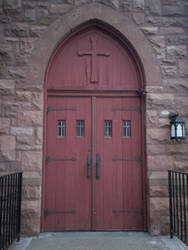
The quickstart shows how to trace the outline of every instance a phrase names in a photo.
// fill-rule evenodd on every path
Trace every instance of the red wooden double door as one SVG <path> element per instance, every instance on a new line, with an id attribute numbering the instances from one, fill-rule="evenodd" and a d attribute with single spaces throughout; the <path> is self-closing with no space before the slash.
<path id="1" fill-rule="evenodd" d="M 47 193 L 45 208 L 45 230 L 49 231 L 74 230 L 142 230 L 144 225 L 143 216 L 144 211 L 143 204 L 142 168 L 141 147 L 141 116 L 139 99 L 119 97 L 120 98 L 86 97 L 82 98 L 78 97 L 69 97 L 55 98 L 51 97 L 49 101 L 48 124 L 47 128 L 48 132 L 46 175 L 46 195 Z"/>
<path id="2" fill-rule="evenodd" d="M 141 78 L 137 64 L 129 49 L 125 46 L 121 40 L 95 25 L 96 26 L 86 28 L 72 36 L 59 46 L 52 57 L 47 72 L 47 97 L 46 156 L 44 176 L 44 198 L 43 231 L 84 230 L 145 230 L 144 192 L 143 135 L 142 113 L 143 99 L 139 94 Z"/>

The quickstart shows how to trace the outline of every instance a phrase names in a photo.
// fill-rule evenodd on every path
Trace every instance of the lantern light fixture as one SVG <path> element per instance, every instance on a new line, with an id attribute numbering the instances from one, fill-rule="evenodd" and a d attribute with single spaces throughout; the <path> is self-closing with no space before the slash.
<path id="1" fill-rule="evenodd" d="M 173 140 L 180 141 L 184 139 L 185 139 L 185 123 L 181 117 L 180 118 L 179 114 L 175 113 L 171 113 L 169 114 L 170 124 L 170 138 Z"/>

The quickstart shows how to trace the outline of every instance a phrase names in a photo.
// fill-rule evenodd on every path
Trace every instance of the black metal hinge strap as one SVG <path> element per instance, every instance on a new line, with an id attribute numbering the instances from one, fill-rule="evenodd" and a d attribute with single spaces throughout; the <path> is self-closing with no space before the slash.
<path id="1" fill-rule="evenodd" d="M 100 167 L 101 159 L 99 154 L 97 152 L 96 157 L 96 178 L 97 180 L 100 176 Z"/>
<path id="2" fill-rule="evenodd" d="M 44 212 L 45 216 L 53 214 L 74 214 L 77 212 L 74 210 L 48 210 L 46 208 Z"/>
<path id="3" fill-rule="evenodd" d="M 114 210 L 111 212 L 116 213 L 134 213 L 143 214 L 143 209 L 127 209 L 125 210 Z"/>
<path id="4" fill-rule="evenodd" d="M 56 161 L 76 161 L 76 158 L 75 157 L 69 158 L 61 158 L 51 157 L 47 156 L 46 159 L 47 162 Z"/>
<path id="5" fill-rule="evenodd" d="M 132 111 L 141 112 L 141 107 L 136 107 L 124 108 L 120 108 L 116 107 L 118 108 L 114 107 L 116 108 L 112 108 L 112 111 Z"/>
<path id="6" fill-rule="evenodd" d="M 142 161 L 142 157 L 134 157 L 132 158 L 112 158 L 112 161 L 137 161 L 141 162 Z"/>
<path id="7" fill-rule="evenodd" d="M 92 174 L 92 159 L 91 152 L 89 152 L 87 158 L 87 177 L 90 178 Z"/>
<path id="8" fill-rule="evenodd" d="M 47 112 L 54 111 L 76 111 L 76 108 L 74 107 L 67 108 L 65 107 L 47 107 Z"/>

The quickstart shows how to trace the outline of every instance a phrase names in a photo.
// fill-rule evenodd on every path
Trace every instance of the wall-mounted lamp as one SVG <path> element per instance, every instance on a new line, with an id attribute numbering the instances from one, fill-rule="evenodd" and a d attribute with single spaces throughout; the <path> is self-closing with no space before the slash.
<path id="1" fill-rule="evenodd" d="M 171 113 L 169 114 L 170 124 L 170 137 L 172 140 L 181 141 L 183 139 L 185 139 L 185 123 L 181 117 L 176 113 Z"/>

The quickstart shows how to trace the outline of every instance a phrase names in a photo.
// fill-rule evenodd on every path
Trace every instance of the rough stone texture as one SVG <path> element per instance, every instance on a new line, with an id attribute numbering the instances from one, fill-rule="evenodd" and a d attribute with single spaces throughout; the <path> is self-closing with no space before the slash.
<path id="1" fill-rule="evenodd" d="M 37 1 L 15 0 L 2 0 L 0 4 L 0 116 L 0 174 L 23 169 L 24 174 L 23 185 L 22 230 L 23 234 L 38 234 L 40 230 L 42 167 L 43 123 L 43 101 L 45 72 L 49 58 L 60 40 L 75 27 L 83 22 L 93 18 L 98 18 L 108 23 L 121 31 L 133 45 L 141 58 L 146 75 L 146 128 L 147 158 L 147 194 L 149 230 L 152 234 L 168 233 L 169 213 L 168 215 L 167 188 L 168 183 L 167 170 L 172 169 L 188 171 L 188 138 L 182 143 L 170 141 L 168 114 L 173 111 L 180 113 L 188 126 L 188 31 L 187 1 L 153 0 L 77 0 L 47 1 L 41 0 Z M 92 4 L 87 8 L 88 3 Z"/>

